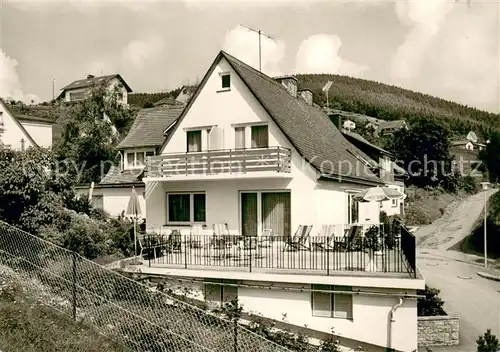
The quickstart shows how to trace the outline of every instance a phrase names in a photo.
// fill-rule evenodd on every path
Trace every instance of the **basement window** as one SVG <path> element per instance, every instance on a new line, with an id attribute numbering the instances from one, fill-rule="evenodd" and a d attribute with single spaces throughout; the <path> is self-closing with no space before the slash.
<path id="1" fill-rule="evenodd" d="M 311 295 L 312 315 L 318 317 L 349 319 L 353 319 L 353 307 L 352 294 L 347 294 L 313 291 Z M 312 285 L 312 290 L 319 290 L 344 291 L 342 292 L 352 291 L 352 287 L 346 286 L 315 285 L 314 285 Z"/>
<path id="2" fill-rule="evenodd" d="M 238 299 L 238 290 L 236 286 L 224 285 L 222 284 L 225 283 L 233 284 L 236 282 L 229 280 L 210 280 L 213 282 L 218 282 L 216 283 L 206 283 L 205 286 L 205 293 L 204 291 L 205 301 L 208 303 L 217 306 L 221 306 L 222 304 L 230 302 Z"/>

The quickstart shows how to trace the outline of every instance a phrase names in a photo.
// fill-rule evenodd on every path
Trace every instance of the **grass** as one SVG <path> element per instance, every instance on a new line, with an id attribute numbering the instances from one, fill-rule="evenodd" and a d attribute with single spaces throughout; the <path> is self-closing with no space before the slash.
<path id="1" fill-rule="evenodd" d="M 431 223 L 443 215 L 451 204 L 464 198 L 467 195 L 463 192 L 456 194 L 448 193 L 439 188 L 431 189 L 424 189 L 413 187 L 409 187 L 405 190 L 409 197 L 405 201 L 405 221 L 409 226 L 420 225 L 426 225 Z"/>
<path id="2" fill-rule="evenodd" d="M 0 291 L 0 349 L 5 352 L 14 351 L 33 352 L 37 351 L 66 352 L 78 351 L 97 352 L 117 352 L 126 350 L 117 343 L 104 337 L 90 327 L 74 321 L 71 317 L 43 304 L 26 294 L 19 284 L 10 278 L 0 275 L 1 280 Z"/>

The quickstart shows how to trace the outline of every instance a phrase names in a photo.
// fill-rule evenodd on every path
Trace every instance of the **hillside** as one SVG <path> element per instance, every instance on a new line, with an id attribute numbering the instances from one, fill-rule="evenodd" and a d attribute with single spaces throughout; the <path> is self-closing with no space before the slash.
<path id="1" fill-rule="evenodd" d="M 167 97 L 171 97 L 175 98 L 179 93 L 182 87 L 179 87 L 175 89 L 167 92 L 153 93 L 132 93 L 128 94 L 128 103 L 132 106 L 142 108 L 152 107 L 154 103 L 158 101 Z"/>
<path id="2" fill-rule="evenodd" d="M 377 82 L 337 75 L 325 74 L 298 74 L 299 89 L 309 88 L 313 93 L 315 103 L 321 106 L 325 105 L 326 97 L 321 88 L 330 80 L 334 83 L 329 92 L 330 108 L 354 112 L 386 120 L 405 119 L 410 122 L 420 117 L 425 117 L 441 121 L 452 129 L 456 134 L 467 134 L 472 128 L 482 135 L 490 129 L 500 130 L 500 115 L 487 112 L 425 94 Z"/>

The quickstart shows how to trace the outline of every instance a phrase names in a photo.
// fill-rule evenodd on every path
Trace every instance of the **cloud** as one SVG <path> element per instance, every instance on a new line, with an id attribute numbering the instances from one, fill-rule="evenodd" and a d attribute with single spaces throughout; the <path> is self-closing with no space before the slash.
<path id="1" fill-rule="evenodd" d="M 133 11 L 143 11 L 149 8 L 151 4 L 156 4 L 159 2 L 155 0 L 4 0 L 5 2 L 25 11 L 51 11 L 59 9 L 63 6 L 72 6 L 73 8 L 82 12 L 93 12 L 105 6 L 118 6 L 127 8 Z"/>
<path id="2" fill-rule="evenodd" d="M 8 99 L 18 100 L 22 101 L 26 103 L 31 103 L 32 99 L 36 103 L 40 101 L 40 100 L 36 95 L 32 94 L 25 94 L 22 90 L 21 84 L 17 73 L 15 68 L 19 65 L 16 59 L 10 58 L 0 47 L 0 72 L 1 76 L 0 85 L 0 97 Z"/>
<path id="3" fill-rule="evenodd" d="M 339 50 L 343 43 L 337 35 L 321 34 L 317 34 L 309 37 L 302 42 L 299 47 L 296 58 L 296 66 L 295 71 L 298 73 L 331 73 L 358 77 L 362 76 L 369 67 L 351 62 L 344 59 L 339 55 Z"/>
<path id="4" fill-rule="evenodd" d="M 143 40 L 134 40 L 127 44 L 122 50 L 122 61 L 125 66 L 130 66 L 136 69 L 144 69 L 149 64 L 158 59 L 164 50 L 165 46 L 163 40 L 159 35 L 154 34 Z"/>
<path id="5" fill-rule="evenodd" d="M 411 28 L 392 59 L 390 68 L 392 83 L 444 97 L 450 100 L 458 101 L 491 111 L 500 112 L 500 99 L 499 92 L 500 78 L 499 37 L 498 30 L 498 3 L 472 2 L 469 7 L 466 2 L 450 3 L 437 0 L 420 0 L 416 2 L 398 2 L 395 6 L 397 17 Z"/>
<path id="6" fill-rule="evenodd" d="M 234 28 L 226 34 L 225 40 L 223 44 L 223 49 L 234 56 L 253 67 L 259 70 L 259 49 L 258 34 L 239 26 Z M 271 39 L 261 34 L 261 60 L 262 72 L 270 76 L 274 76 L 281 75 L 280 64 L 284 57 L 285 53 L 285 44 L 281 41 Z"/>

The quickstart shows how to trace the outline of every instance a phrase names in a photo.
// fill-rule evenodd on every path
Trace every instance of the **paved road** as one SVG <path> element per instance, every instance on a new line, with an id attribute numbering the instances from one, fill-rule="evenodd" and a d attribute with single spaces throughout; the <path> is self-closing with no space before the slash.
<path id="1" fill-rule="evenodd" d="M 481 278 L 476 274 L 483 269 L 474 263 L 475 257 L 448 249 L 470 234 L 473 224 L 481 214 L 485 196 L 481 193 L 467 198 L 456 205 L 441 218 L 430 225 L 418 229 L 415 233 L 419 241 L 418 260 L 418 266 L 428 284 L 441 290 L 440 295 L 445 302 L 445 309 L 448 314 L 460 317 L 460 345 L 448 348 L 433 348 L 433 351 L 456 351 L 471 352 L 476 350 L 475 339 L 489 328 L 498 336 L 500 336 L 500 283 Z M 495 192 L 489 192 L 489 196 Z"/>

